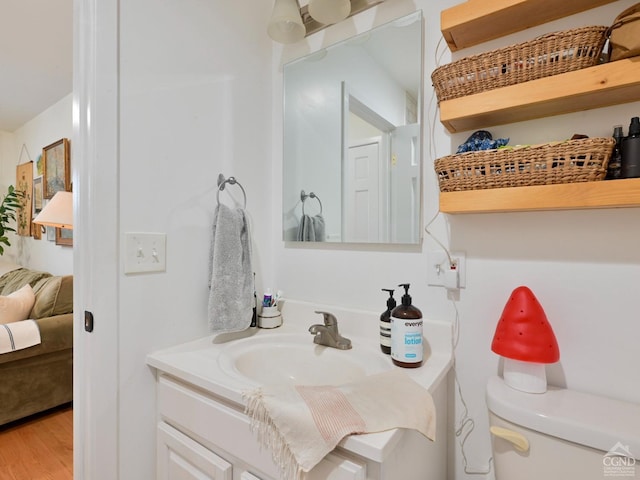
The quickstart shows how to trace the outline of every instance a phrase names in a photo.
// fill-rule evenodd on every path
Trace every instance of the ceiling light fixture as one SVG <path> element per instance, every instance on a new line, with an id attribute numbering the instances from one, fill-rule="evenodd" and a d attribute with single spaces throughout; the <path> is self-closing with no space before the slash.
<path id="1" fill-rule="evenodd" d="M 287 44 L 296 42 L 333 24 L 366 10 L 383 2 L 385 0 L 309 0 L 308 4 L 300 8 L 297 0 L 275 0 L 273 11 L 267 30 L 268 34 L 274 41 Z"/>
<path id="2" fill-rule="evenodd" d="M 297 42 L 305 37 L 306 30 L 301 17 L 299 5 L 297 0 L 276 0 L 273 8 L 272 15 L 267 28 L 268 35 L 274 40 L 280 43 L 288 44 Z"/>
<path id="3" fill-rule="evenodd" d="M 351 12 L 351 4 L 350 0 L 310 0 L 308 6 L 308 11 L 311 17 L 318 22 L 324 24 L 333 24 L 341 21 L 347 18 Z"/>

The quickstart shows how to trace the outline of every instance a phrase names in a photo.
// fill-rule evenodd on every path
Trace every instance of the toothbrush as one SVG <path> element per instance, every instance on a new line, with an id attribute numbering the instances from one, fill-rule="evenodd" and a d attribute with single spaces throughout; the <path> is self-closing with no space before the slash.
<path id="1" fill-rule="evenodd" d="M 273 306 L 277 306 L 278 301 L 282 298 L 283 292 L 282 290 L 278 290 L 274 298 L 273 299 L 273 303 L 272 301 Z"/>

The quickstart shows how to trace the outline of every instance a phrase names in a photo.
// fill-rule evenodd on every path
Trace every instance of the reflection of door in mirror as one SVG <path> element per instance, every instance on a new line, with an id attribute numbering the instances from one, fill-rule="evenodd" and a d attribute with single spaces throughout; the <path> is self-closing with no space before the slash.
<path id="1" fill-rule="evenodd" d="M 381 116 L 371 109 L 350 90 L 343 81 L 343 130 L 343 136 L 346 148 L 344 155 L 343 176 L 344 197 L 342 218 L 344 237 L 343 242 L 362 242 L 385 243 L 389 241 L 390 170 L 387 160 L 389 156 L 389 138 L 395 127 Z"/>
<path id="2" fill-rule="evenodd" d="M 419 241 L 420 165 L 417 147 L 421 130 L 415 120 L 416 101 L 407 95 L 404 122 L 413 122 L 396 126 L 370 107 L 343 81 L 343 136 L 346 149 L 343 171 L 343 241 L 373 243 L 415 243 Z"/>
<path id="3" fill-rule="evenodd" d="M 347 173 L 345 177 L 345 201 L 343 207 L 345 211 L 343 217 L 345 224 L 345 242 L 380 242 L 379 221 L 379 180 L 379 165 L 380 159 L 379 150 L 380 146 L 379 139 L 372 139 L 371 143 L 357 144 L 349 146 Z"/>

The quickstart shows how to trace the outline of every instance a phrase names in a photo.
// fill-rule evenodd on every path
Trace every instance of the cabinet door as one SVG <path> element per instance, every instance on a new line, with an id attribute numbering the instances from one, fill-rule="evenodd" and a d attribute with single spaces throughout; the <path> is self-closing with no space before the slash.
<path id="1" fill-rule="evenodd" d="M 165 423 L 161 422 L 158 426 L 157 447 L 157 480 L 232 480 L 232 465 L 200 444 Z"/>

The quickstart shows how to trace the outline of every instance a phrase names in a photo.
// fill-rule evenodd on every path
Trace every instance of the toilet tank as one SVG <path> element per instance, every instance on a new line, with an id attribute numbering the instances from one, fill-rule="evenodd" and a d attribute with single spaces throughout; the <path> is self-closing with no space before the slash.
<path id="1" fill-rule="evenodd" d="M 590 480 L 611 478 L 624 479 L 640 479 L 640 405 L 550 386 L 545 394 L 532 394 L 521 392 L 506 385 L 501 377 L 491 377 L 487 383 L 486 397 L 492 432 L 492 443 L 496 480 L 566 480 L 571 479 Z"/>

